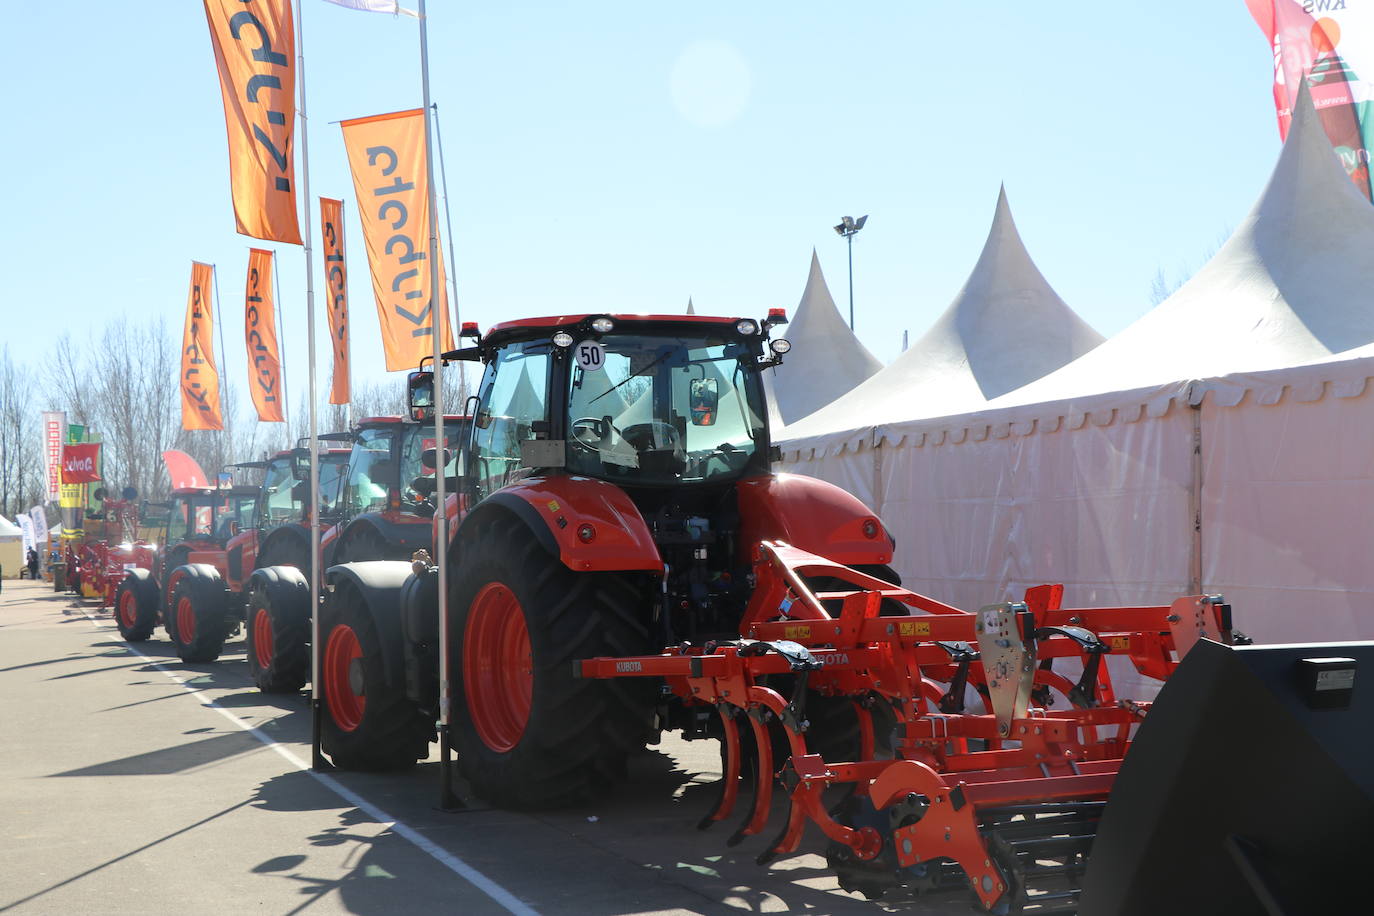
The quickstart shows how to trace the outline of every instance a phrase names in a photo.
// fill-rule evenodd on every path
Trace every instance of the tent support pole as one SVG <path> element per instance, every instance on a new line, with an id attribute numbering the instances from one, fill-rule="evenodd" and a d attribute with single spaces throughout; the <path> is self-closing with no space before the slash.
<path id="1" fill-rule="evenodd" d="M 1189 500 L 1190 521 L 1192 526 L 1188 593 L 1196 595 L 1202 592 L 1203 558 L 1202 527 L 1202 478 L 1203 470 L 1202 447 L 1202 406 L 1200 397 L 1194 404 L 1193 386 L 1189 386 L 1188 400 L 1192 421 L 1191 450 L 1191 474 Z"/>

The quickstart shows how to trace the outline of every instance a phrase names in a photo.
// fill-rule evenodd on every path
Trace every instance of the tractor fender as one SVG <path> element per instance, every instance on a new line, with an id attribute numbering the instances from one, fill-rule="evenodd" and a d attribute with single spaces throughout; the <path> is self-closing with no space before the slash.
<path id="1" fill-rule="evenodd" d="M 362 514 L 340 527 L 337 537 L 332 539 L 331 548 L 335 555 L 362 529 L 369 528 L 384 542 L 397 559 L 408 559 L 414 551 L 421 549 L 431 550 L 432 533 L 431 520 L 409 514 L 391 511 Z"/>
<path id="2" fill-rule="evenodd" d="M 283 542 L 294 542 L 305 556 L 309 557 L 310 531 L 309 527 L 293 522 L 278 526 L 266 534 L 258 543 L 254 559 L 272 555 Z"/>
<path id="3" fill-rule="evenodd" d="M 150 569 L 137 567 L 126 570 L 124 578 L 133 580 L 132 587 L 137 590 L 151 590 L 151 592 L 144 592 L 152 595 L 155 602 L 159 590 L 157 581 Z"/>
<path id="4" fill-rule="evenodd" d="M 514 515 L 545 549 L 573 571 L 648 571 L 661 574 L 664 563 L 640 512 L 623 490 L 607 482 L 579 476 L 532 477 L 492 494 L 472 508 L 464 518 L 459 534 L 460 544 L 481 535 L 482 530 L 494 514 Z"/>
<path id="5" fill-rule="evenodd" d="M 253 569 L 258 549 L 258 529 L 246 529 L 229 539 L 225 547 L 225 578 L 231 590 L 238 592 L 246 590 L 245 574 Z"/>
<path id="6" fill-rule="evenodd" d="M 845 565 L 883 565 L 892 561 L 895 542 L 879 518 L 861 500 L 839 487 L 819 479 L 786 472 L 742 479 L 737 488 L 739 513 L 741 520 L 739 546 L 742 562 L 752 563 L 758 542 L 765 540 L 777 540 Z"/>
<path id="7" fill-rule="evenodd" d="M 411 562 L 381 560 L 346 563 L 330 567 L 325 574 L 326 600 L 333 600 L 332 593 L 346 589 L 353 589 L 361 597 L 374 626 L 382 648 L 384 675 L 389 685 L 404 687 L 403 636 L 400 611 L 403 585 L 413 575 Z"/>

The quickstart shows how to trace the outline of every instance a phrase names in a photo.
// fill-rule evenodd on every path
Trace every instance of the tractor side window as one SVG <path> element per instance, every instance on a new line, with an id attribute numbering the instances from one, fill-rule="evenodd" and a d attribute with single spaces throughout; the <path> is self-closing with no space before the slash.
<path id="1" fill-rule="evenodd" d="M 473 421 L 473 443 L 476 468 L 472 469 L 479 499 L 520 479 L 529 472 L 520 465 L 520 442 L 534 438 L 533 423 L 547 420 L 548 406 L 549 349 L 547 344 L 517 342 L 502 348 L 488 366 L 479 391 L 480 409 Z"/>
<path id="2" fill-rule="evenodd" d="M 392 447 L 394 432 L 388 429 L 367 428 L 360 431 L 354 443 L 344 496 L 346 509 L 353 514 L 374 511 L 381 511 L 385 508 L 389 490 L 396 486 L 397 476 Z"/>
<path id="3" fill-rule="evenodd" d="M 167 532 L 166 536 L 168 544 L 178 543 L 186 539 L 188 535 L 187 517 L 190 506 L 184 501 L 178 500 L 172 504 L 167 521 Z"/>

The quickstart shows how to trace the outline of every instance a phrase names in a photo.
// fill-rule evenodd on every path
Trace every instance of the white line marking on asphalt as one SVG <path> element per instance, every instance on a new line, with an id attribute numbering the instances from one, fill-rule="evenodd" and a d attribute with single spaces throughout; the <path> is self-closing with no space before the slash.
<path id="1" fill-rule="evenodd" d="M 374 805 L 327 774 L 316 772 L 293 752 L 257 728 L 240 719 L 227 709 L 218 705 L 199 688 L 188 685 L 172 671 L 137 649 L 134 645 L 126 643 L 126 648 L 146 661 L 190 694 L 199 694 L 204 706 L 215 711 L 324 786 L 365 813 L 379 824 L 407 840 L 453 872 L 476 887 L 509 912 L 518 916 L 539 916 L 538 912 L 458 857 L 448 852 L 418 831 Z M 96 618 L 83 607 L 81 612 L 98 628 L 108 629 L 111 625 Z"/>

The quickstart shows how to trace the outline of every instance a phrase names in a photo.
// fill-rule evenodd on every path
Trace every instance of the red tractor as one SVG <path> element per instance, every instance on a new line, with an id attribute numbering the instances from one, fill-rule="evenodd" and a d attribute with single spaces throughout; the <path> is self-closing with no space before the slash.
<path id="1" fill-rule="evenodd" d="M 433 514 L 433 460 L 435 445 L 434 424 L 395 417 L 374 417 L 361 420 L 351 433 L 330 433 L 320 438 L 330 442 L 350 441 L 351 449 L 331 449 L 320 456 L 322 525 L 321 550 L 326 567 L 336 562 L 403 558 L 430 544 Z M 265 692 L 294 692 L 307 682 L 309 675 L 309 519 L 274 527 L 264 536 L 247 589 L 248 660 L 256 685 Z M 290 478 L 283 470 L 268 467 L 260 514 L 268 520 L 299 510 L 287 509 L 280 494 Z M 445 437 L 452 453 L 467 432 L 466 417 L 448 417 Z M 296 449 L 292 474 L 296 480 L 308 480 L 308 451 Z"/>
<path id="2" fill-rule="evenodd" d="M 737 638 L 752 590 L 755 545 L 776 538 L 889 579 L 893 542 L 877 517 L 853 496 L 821 480 L 773 473 L 762 374 L 788 347 L 767 332 L 786 319 L 779 310 L 763 321 L 703 317 L 577 316 L 500 324 L 472 347 L 447 356 L 486 363 L 463 474 L 453 477 L 455 524 L 449 548 L 454 740 L 462 770 L 478 794 L 495 803 L 533 808 L 583 798 L 664 727 L 703 735 L 708 717 L 643 682 L 609 683 L 573 677 L 573 661 L 603 655 L 638 655 L 685 641 Z M 323 748 L 340 766 L 370 768 L 402 766 L 426 755 L 438 709 L 439 641 L 435 574 L 411 576 L 405 564 L 348 564 L 330 570 L 322 623 Z"/>
<path id="3" fill-rule="evenodd" d="M 225 488 L 176 488 L 165 506 L 169 514 L 161 543 L 133 545 L 114 598 L 116 623 L 123 638 L 132 642 L 147 640 L 160 620 L 176 648 L 179 657 L 188 662 L 209 662 L 218 657 L 227 638 L 239 627 L 242 607 L 229 599 L 224 584 L 227 572 L 226 543 L 251 525 L 259 490 L 254 487 Z"/>

